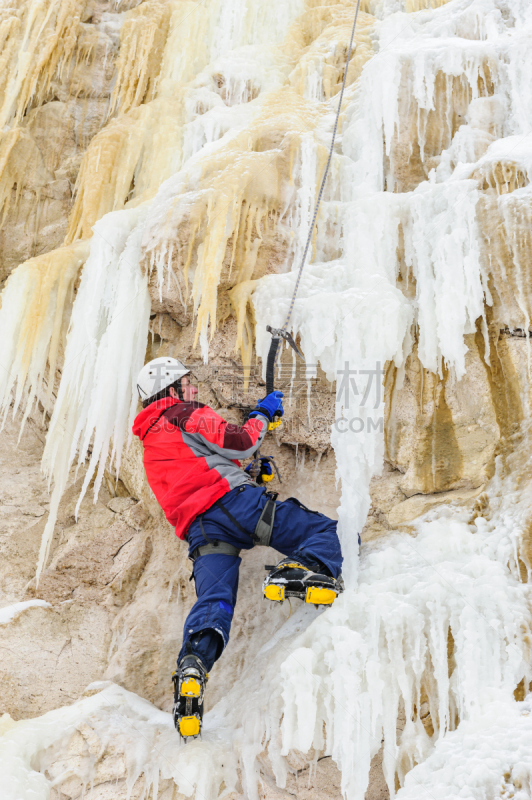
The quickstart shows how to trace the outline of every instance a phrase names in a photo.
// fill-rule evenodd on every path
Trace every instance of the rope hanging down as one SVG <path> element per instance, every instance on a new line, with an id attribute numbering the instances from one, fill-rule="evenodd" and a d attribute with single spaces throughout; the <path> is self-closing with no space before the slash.
<path id="1" fill-rule="evenodd" d="M 332 159 L 340 114 L 347 77 L 348 68 L 351 58 L 356 27 L 360 4 L 360 0 L 357 0 L 356 8 L 349 45 L 343 80 L 338 103 L 328 158 L 318 194 L 308 235 L 287 315 L 282 328 L 276 329 L 266 326 L 267 330 L 272 334 L 272 338 L 268 354 L 266 366 L 266 393 L 269 394 L 274 391 L 274 376 L 277 359 L 280 352 L 279 344 L 282 338 L 286 340 L 299 357 L 303 358 L 292 337 L 288 331 L 288 325 L 290 321 L 302 274 L 306 261 L 324 189 Z M 280 423 L 280 416 L 270 423 L 269 429 L 273 431 Z"/>
<path id="2" fill-rule="evenodd" d="M 332 158 L 342 102 L 346 83 L 348 69 L 351 57 L 354 38 L 359 10 L 360 4 L 360 0 L 358 0 L 356 8 L 349 46 L 341 91 L 336 115 L 328 158 L 317 199 L 305 247 L 300 266 L 288 312 L 282 329 L 287 329 L 291 317 L 301 278 L 308 252 L 322 197 Z"/>

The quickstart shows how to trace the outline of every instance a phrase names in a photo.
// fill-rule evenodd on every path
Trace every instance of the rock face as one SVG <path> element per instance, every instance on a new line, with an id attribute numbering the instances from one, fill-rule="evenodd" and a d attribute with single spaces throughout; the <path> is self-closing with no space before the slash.
<path id="1" fill-rule="evenodd" d="M 61 10 L 58 4 L 50 3 L 48 20 L 44 6 L 35 16 L 32 1 L 22 2 L 16 14 L 7 7 L 4 11 L 4 25 L 11 28 L 11 38 L 7 46 L 6 93 L 2 110 L 3 124 L 10 123 L 10 131 L 3 133 L 0 148 L 4 149 L 6 161 L 3 167 L 1 200 L 4 217 L 0 238 L 1 251 L 0 280 L 4 281 L 13 269 L 28 258 L 48 252 L 60 246 L 66 234 L 76 181 L 82 157 L 89 143 L 107 121 L 109 96 L 119 47 L 118 28 L 119 15 L 110 13 L 111 7 L 102 2 L 101 11 L 91 14 L 88 2 L 67 2 Z M 26 61 L 18 48 L 20 32 L 26 32 L 29 57 Z M 38 28 L 43 23 L 46 31 L 43 37 Z M 32 80 L 38 89 L 31 93 Z"/>
<path id="2" fill-rule="evenodd" d="M 75 514 L 86 466 L 72 477 L 62 498 L 49 561 L 37 582 L 34 572 L 50 503 L 47 482 L 40 471 L 46 433 L 64 366 L 64 343 L 93 224 L 110 211 L 147 207 L 163 184 L 164 199 L 146 222 L 140 261 L 151 303 L 146 359 L 176 354 L 191 367 L 200 389 L 199 399 L 239 425 L 265 389 L 254 346 L 252 293 L 263 276 L 281 274 L 297 250 L 288 211 L 306 186 L 293 178 L 297 150 L 307 133 L 327 124 L 319 104 L 336 96 L 342 80 L 354 1 L 286 3 L 286 26 L 271 45 L 275 52 L 262 71 L 248 75 L 246 49 L 255 46 L 242 35 L 242 67 L 228 67 L 221 44 L 210 61 L 201 49 L 215 35 L 189 2 L 80 0 L 25 0 L 18 9 L 0 8 L 0 32 L 11 31 L 2 45 L 8 79 L 0 97 L 3 128 L 0 138 L 0 280 L 3 284 L 28 260 L 51 253 L 50 258 L 24 265 L 41 282 L 32 303 L 33 340 L 11 320 L 13 338 L 34 353 L 49 346 L 49 371 L 28 372 L 36 399 L 19 441 L 21 413 L 7 419 L 0 445 L 0 607 L 25 604 L 9 622 L 1 622 L 0 732 L 12 730 L 12 721 L 29 720 L 95 694 L 108 680 L 168 713 L 172 704 L 171 678 L 185 617 L 195 598 L 185 543 L 177 540 L 146 482 L 140 444 L 135 438 L 124 452 L 118 480 L 109 467 L 95 499 L 87 495 Z M 372 506 L 361 534 L 363 555 L 395 531 L 412 533 L 421 514 L 452 506 L 474 516 L 488 515 L 485 488 L 496 473 L 510 473 L 510 457 L 522 445 L 530 408 L 530 210 L 519 194 L 530 179 L 516 158 L 481 161 L 489 146 L 501 136 L 503 113 L 488 68 L 474 108 L 464 75 L 437 75 L 437 104 L 423 119 L 425 147 L 419 148 L 421 113 L 405 94 L 400 106 L 401 122 L 384 157 L 388 191 L 403 195 L 465 162 L 477 164 L 469 179 L 476 181 L 482 266 L 487 280 L 484 313 L 465 337 L 465 374 L 460 380 L 442 357 L 438 374 L 423 367 L 418 330 L 404 366 L 385 365 L 384 467 L 370 484 Z M 281 352 L 277 385 L 289 398 L 282 428 L 270 437 L 262 452 L 274 455 L 281 474 L 280 500 L 294 495 L 309 507 L 336 518 L 341 489 L 331 439 L 336 389 L 319 366 L 311 379 L 286 350 Z M 71 728 L 66 740 L 41 745 L 39 769 L 52 784 L 51 800 L 82 798 L 90 782 L 92 800 L 145 797 L 154 777 L 134 770 L 120 742 L 101 745 L 96 723 L 89 717 Z M 279 555 L 257 548 L 244 555 L 231 641 L 210 677 L 206 709 L 213 709 L 267 653 L 293 611 L 264 604 L 260 591 L 264 565 Z M 341 774 L 325 747 L 322 752 L 258 752 L 261 799 L 291 796 L 305 800 L 342 797 Z M 363 2 L 347 87 L 356 87 L 364 65 L 372 56 L 379 2 Z M 390 795 L 382 774 L 382 751 L 373 757 L 366 800 L 384 800 Z M 405 297 L 415 298 L 416 281 L 408 270 L 403 229 L 397 255 L 398 285 Z M 163 769 L 153 798 L 173 800 L 184 796 Z M 446 5 L 444 1 L 407 0 L 400 8 L 412 12 Z M 234 767 L 239 792 L 224 797 L 249 797 L 241 763 Z M 462 128 L 470 131 L 472 152 L 466 160 L 457 138 Z M 57 304 L 53 332 L 46 340 L 48 302 Z M 335 259 L 340 223 L 330 223 L 331 260 Z M 27 63 L 21 61 L 22 29 L 31 41 Z M 520 564 L 524 579 L 531 565 L 524 548 Z M 435 733 L 428 710 L 422 720 L 429 737 Z M 163 183 L 183 169 L 177 188 Z M 278 783 L 280 761 L 286 777 L 284 789 Z M 206 800 L 225 790 L 223 780 Z M 208 346 L 209 364 L 199 353 Z"/>

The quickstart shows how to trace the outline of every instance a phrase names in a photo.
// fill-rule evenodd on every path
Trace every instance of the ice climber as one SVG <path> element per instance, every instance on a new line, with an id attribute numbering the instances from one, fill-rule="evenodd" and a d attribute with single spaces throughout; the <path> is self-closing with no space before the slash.
<path id="1" fill-rule="evenodd" d="M 174 676 L 174 721 L 177 729 L 184 738 L 198 735 L 201 729 L 205 686 L 209 672 L 227 644 L 237 595 L 240 550 L 249 550 L 256 544 L 269 545 L 286 555 L 271 571 L 263 585 L 264 596 L 271 600 L 282 601 L 287 596 L 296 596 L 316 605 L 330 605 L 342 589 L 341 572 L 342 556 L 336 529 L 337 523 L 320 513 L 311 511 L 293 497 L 281 502 L 261 484 L 271 476 L 271 464 L 261 459 L 260 472 L 256 482 L 238 461 L 252 456 L 259 447 L 275 414 L 283 415 L 282 392 L 273 392 L 260 400 L 243 427 L 228 423 L 210 407 L 194 400 L 199 390 L 190 382 L 190 371 L 175 358 L 161 357 L 147 363 L 138 375 L 138 391 L 144 406 L 134 422 L 133 431 L 144 445 L 144 464 L 149 484 L 179 538 L 187 540 L 192 561 L 197 599 L 185 622 L 182 646 Z"/>

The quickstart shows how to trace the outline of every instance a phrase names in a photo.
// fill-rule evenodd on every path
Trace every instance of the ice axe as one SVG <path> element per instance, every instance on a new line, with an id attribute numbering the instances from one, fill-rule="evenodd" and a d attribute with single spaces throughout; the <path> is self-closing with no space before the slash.
<path id="1" fill-rule="evenodd" d="M 281 338 L 287 341 L 298 357 L 304 360 L 304 358 L 297 346 L 291 334 L 286 329 L 277 329 L 267 325 L 266 329 L 272 336 L 271 342 L 267 358 L 266 369 L 266 394 L 268 395 L 274 391 L 274 372 L 278 349 Z M 273 430 L 281 424 L 281 415 L 277 412 L 274 416 L 273 420 L 269 425 L 268 430 Z"/>
<path id="2" fill-rule="evenodd" d="M 274 373 L 279 343 L 281 338 L 285 339 L 290 345 L 298 356 L 304 360 L 304 358 L 294 341 L 290 333 L 284 329 L 275 329 L 267 324 L 266 329 L 272 336 L 271 342 L 267 358 L 266 369 L 266 394 L 268 395 L 274 391 Z M 260 455 L 260 450 L 258 450 L 250 466 L 250 473 L 252 478 L 256 481 L 260 473 L 262 460 L 270 460 L 280 482 L 282 482 L 280 473 L 273 457 Z M 277 411 L 268 426 L 268 431 L 272 431 L 281 425 L 281 415 Z M 268 481 L 273 478 L 273 472 L 270 477 L 262 479 Z"/>
<path id="3" fill-rule="evenodd" d="M 275 329 L 267 324 L 266 329 L 272 336 L 271 342 L 267 358 L 266 369 L 266 394 L 268 395 L 274 391 L 274 373 L 279 344 L 281 338 L 285 339 L 295 352 L 297 356 L 304 360 L 304 358 L 294 341 L 290 333 L 284 329 Z M 251 465 L 251 469 L 250 473 L 255 481 L 260 473 L 261 463 L 263 458 L 271 462 L 279 480 L 281 482 L 281 476 L 273 457 L 267 456 L 262 457 L 259 449 Z M 279 412 L 275 412 L 273 420 L 268 424 L 268 431 L 272 431 L 281 425 L 281 416 Z M 266 480 L 273 478 L 273 472 L 272 476 L 267 478 Z"/>

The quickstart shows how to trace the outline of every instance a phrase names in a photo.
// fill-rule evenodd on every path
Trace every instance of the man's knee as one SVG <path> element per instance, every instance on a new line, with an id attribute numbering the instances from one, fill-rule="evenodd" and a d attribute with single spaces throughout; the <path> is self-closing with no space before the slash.
<path id="1" fill-rule="evenodd" d="M 279 520 L 282 529 L 281 534 L 286 537 L 287 535 L 303 544 L 307 539 L 318 536 L 333 541 L 337 538 L 337 522 L 321 513 L 308 508 L 295 498 L 289 498 L 284 504 L 285 506 Z"/>

